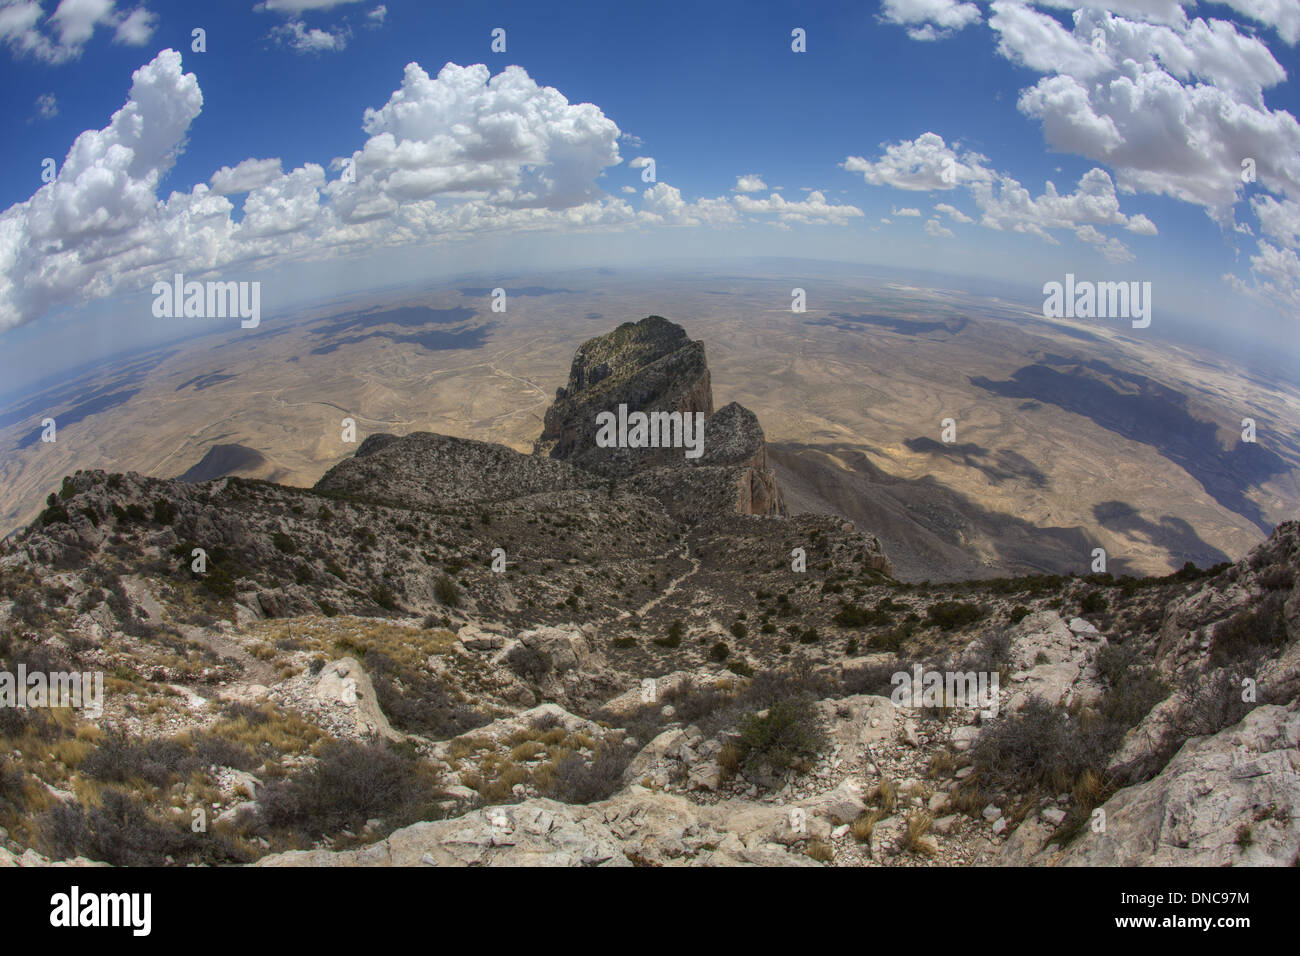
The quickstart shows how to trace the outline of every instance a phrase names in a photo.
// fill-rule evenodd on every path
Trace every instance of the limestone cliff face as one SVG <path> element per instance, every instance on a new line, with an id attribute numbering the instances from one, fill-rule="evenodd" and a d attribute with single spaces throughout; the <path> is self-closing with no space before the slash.
<path id="1" fill-rule="evenodd" d="M 609 334 L 588 340 L 576 351 L 567 385 L 557 391 L 556 401 L 545 413 L 543 432 L 534 445 L 534 454 L 562 460 L 605 477 L 624 477 L 662 468 L 671 471 L 650 481 L 661 496 L 688 494 L 720 504 L 724 511 L 755 515 L 786 515 L 774 474 L 767 464 L 763 431 L 753 413 L 734 402 L 714 413 L 710 375 L 702 342 L 689 340 L 683 328 L 656 315 L 637 322 L 623 324 Z M 688 459 L 682 448 L 601 448 L 596 445 L 597 417 L 601 412 L 616 412 L 623 403 L 629 412 L 675 412 L 705 415 L 702 455 Z M 672 473 L 689 466 L 692 475 Z"/>
<path id="2" fill-rule="evenodd" d="M 766 516 L 785 516 L 787 512 L 773 472 L 765 469 L 745 468 L 737 482 L 737 511 L 742 514 Z"/>
<path id="3" fill-rule="evenodd" d="M 596 447 L 597 415 L 603 411 L 615 412 L 624 403 L 629 411 L 656 411 L 713 414 L 710 378 L 703 343 L 690 340 L 681 327 L 659 316 L 650 316 L 636 323 L 625 323 L 609 334 L 588 340 L 576 351 L 567 385 L 557 390 L 555 401 L 545 414 L 543 433 L 535 443 L 534 453 L 570 461 L 590 471 L 610 476 L 624 475 L 648 465 L 665 464 L 683 457 L 681 449 L 604 449 Z"/>
<path id="4" fill-rule="evenodd" d="M 785 516 L 787 512 L 774 473 L 768 466 L 764 433 L 753 412 L 733 401 L 705 420 L 704 454 L 693 463 L 698 467 L 727 467 L 732 470 L 736 493 L 736 511 L 741 514 Z"/>

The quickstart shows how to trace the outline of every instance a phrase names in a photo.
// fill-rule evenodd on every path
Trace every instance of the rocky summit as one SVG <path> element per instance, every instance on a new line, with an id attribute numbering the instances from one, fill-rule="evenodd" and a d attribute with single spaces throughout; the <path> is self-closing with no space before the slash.
<path id="1" fill-rule="evenodd" d="M 637 485 L 669 497 L 678 513 L 702 514 L 728 510 L 731 503 L 738 514 L 785 515 L 786 510 L 773 472 L 767 462 L 763 430 L 754 413 L 734 402 L 715 412 L 704 343 L 690 340 L 681 326 L 655 315 L 638 322 L 623 324 L 609 334 L 588 340 L 575 353 L 567 385 L 557 390 L 555 402 L 545 412 L 543 433 L 535 443 L 534 454 L 573 463 L 582 469 L 604 476 L 639 476 Z M 603 447 L 598 438 L 600 415 L 620 416 L 628 413 L 698 416 L 704 427 L 699 456 L 688 457 L 677 447 Z M 683 475 L 678 469 L 689 466 L 700 470 L 697 474 Z M 675 484 L 681 487 L 678 494 L 668 492 Z"/>
<path id="2" fill-rule="evenodd" d="M 597 414 L 624 406 L 634 412 L 670 412 L 713 415 L 713 398 L 703 342 L 690 340 L 682 327 L 656 315 L 640 321 L 625 323 L 611 333 L 588 340 L 575 353 L 567 385 L 557 389 L 555 400 L 544 416 L 544 430 L 534 446 L 534 453 L 573 462 L 602 474 L 625 474 L 651 464 L 670 462 L 682 456 L 662 448 L 648 455 L 637 455 L 626 449 L 603 449 L 596 446 Z"/>
<path id="3" fill-rule="evenodd" d="M 530 865 L 567 866 L 1294 865 L 1300 857 L 1300 525 L 1285 522 L 1241 560 L 1154 577 L 1045 574 L 948 582 L 900 579 L 875 535 L 836 514 L 787 513 L 756 415 L 734 402 L 715 409 L 703 344 L 656 315 L 583 343 L 532 453 L 440 434 L 371 434 L 309 489 L 231 477 L 196 482 L 85 470 L 65 477 L 36 521 L 0 550 L 0 674 L 102 675 L 100 708 L 51 697 L 68 683 L 41 684 L 42 699 L 0 710 L 0 865 Z M 702 416 L 700 453 L 597 441 L 601 413 Z M 0 695 L 36 692 L 7 680 Z"/>

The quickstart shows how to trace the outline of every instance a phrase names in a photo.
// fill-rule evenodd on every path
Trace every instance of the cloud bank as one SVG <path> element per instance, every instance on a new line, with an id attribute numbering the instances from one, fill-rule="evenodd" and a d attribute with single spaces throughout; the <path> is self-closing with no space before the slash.
<path id="1" fill-rule="evenodd" d="M 774 193 L 764 200 L 743 193 L 690 202 L 672 185 L 660 181 L 643 192 L 639 208 L 607 193 L 598 182 L 607 170 L 622 163 L 619 127 L 592 103 L 572 104 L 557 90 L 537 85 L 522 68 L 512 66 L 493 77 L 486 66 L 446 64 L 434 77 L 412 62 L 386 103 L 362 115 L 363 142 L 350 156 L 327 158 L 284 172 L 279 158 L 253 158 L 214 171 L 208 182 L 160 198 L 158 188 L 202 110 L 203 98 L 196 77 L 183 71 L 181 54 L 169 48 L 134 73 L 128 100 L 104 128 L 79 135 L 53 181 L 0 214 L 0 329 L 14 327 L 60 308 L 119 292 L 139 291 L 177 271 L 196 276 L 234 269 L 267 268 L 285 261 L 368 254 L 379 248 L 471 237 L 493 231 L 622 229 L 643 226 L 732 226 L 756 219 L 782 224 L 842 224 L 863 214 L 853 206 L 830 203 L 820 191 L 793 203 Z M 761 179 L 741 176 L 737 181 L 760 189 Z M 243 196 L 239 217 L 233 200 Z"/>

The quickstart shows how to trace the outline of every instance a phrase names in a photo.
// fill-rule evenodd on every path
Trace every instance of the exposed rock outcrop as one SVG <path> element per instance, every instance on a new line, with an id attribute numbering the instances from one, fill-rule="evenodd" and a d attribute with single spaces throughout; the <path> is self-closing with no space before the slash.
<path id="1" fill-rule="evenodd" d="M 1249 713 L 1239 724 L 1212 736 L 1190 739 L 1161 773 L 1146 783 L 1122 789 L 1100 808 L 1105 814 L 1105 832 L 1086 832 L 1059 859 L 1063 866 L 1159 866 L 1296 865 L 1300 860 L 1300 749 L 1300 707 L 1294 702 L 1288 706 L 1262 706 Z"/>
<path id="2" fill-rule="evenodd" d="M 787 514 L 774 474 L 767 463 L 764 434 L 754 413 L 734 402 L 715 412 L 703 343 L 690 340 L 681 327 L 655 315 L 635 323 L 626 323 L 609 334 L 586 341 L 575 354 L 567 386 L 558 390 L 555 403 L 546 412 L 543 432 L 535 444 L 534 454 L 564 460 L 602 476 L 635 476 L 635 486 L 660 497 L 674 514 L 698 518 L 711 511 L 767 516 Z M 598 414 L 617 411 L 624 404 L 629 412 L 705 414 L 702 452 L 698 458 L 687 458 L 681 448 L 600 448 L 596 444 Z M 686 465 L 695 473 L 681 473 Z"/>
<path id="3" fill-rule="evenodd" d="M 1095 627 L 1077 617 L 1067 623 L 1053 610 L 1030 615 L 1012 628 L 1012 663 L 1016 666 L 1010 675 L 1010 710 L 1019 711 L 1034 697 L 1056 706 L 1071 706 L 1076 700 L 1089 704 L 1100 695 L 1102 687 L 1093 662 L 1105 640 Z"/>
<path id="4" fill-rule="evenodd" d="M 313 690 L 315 698 L 322 703 L 339 709 L 353 721 L 357 736 L 377 735 L 393 740 L 403 740 L 403 735 L 395 731 L 380 708 L 374 688 L 366 672 L 354 658 L 347 657 L 327 664 L 322 670 Z"/>
<path id="5" fill-rule="evenodd" d="M 634 323 L 625 323 L 610 333 L 588 340 L 576 351 L 567 385 L 557 390 L 555 401 L 545 414 L 543 431 L 535 445 L 535 454 L 571 461 L 584 469 L 606 475 L 626 474 L 643 467 L 683 458 L 681 450 L 599 448 L 596 444 L 596 414 L 626 404 L 629 411 L 654 411 L 713 414 L 713 401 L 703 342 L 689 340 L 683 328 L 656 315 Z"/>
<path id="6" fill-rule="evenodd" d="M 719 805 L 696 804 L 683 797 L 633 786 L 609 799 L 587 805 L 568 805 L 545 799 L 531 799 L 520 804 L 476 810 L 452 820 L 419 823 L 396 831 L 385 840 L 362 849 L 336 852 L 326 850 L 294 851 L 262 857 L 258 866 L 632 866 L 818 865 L 802 851 L 810 834 L 828 836 L 833 827 L 846 825 L 866 808 L 859 795 L 844 787 L 796 805 L 803 817 L 792 817 L 790 807 L 735 800 Z"/>
<path id="7" fill-rule="evenodd" d="M 593 486 L 594 478 L 564 462 L 521 454 L 503 445 L 422 432 L 400 437 L 387 434 L 370 435 L 359 445 L 355 454 L 329 470 L 314 487 L 317 491 L 358 496 L 411 508 L 443 507 L 449 504 L 500 500 L 545 492 Z"/>

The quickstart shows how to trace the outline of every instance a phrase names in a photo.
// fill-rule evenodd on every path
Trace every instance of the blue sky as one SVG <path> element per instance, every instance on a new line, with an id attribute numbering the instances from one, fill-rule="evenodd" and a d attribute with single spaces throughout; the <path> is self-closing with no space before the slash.
<path id="1" fill-rule="evenodd" d="M 675 255 L 803 255 L 1005 277 L 1038 286 L 1069 271 L 1093 278 L 1155 281 L 1162 302 L 1190 321 L 1243 322 L 1262 338 L 1290 335 L 1300 302 L 1300 106 L 1295 82 L 1300 0 L 1111 0 L 1094 5 L 1058 0 L 883 0 L 879 3 L 505 4 L 229 0 L 197 13 L 192 3 L 0 0 L 0 165 L 0 338 L 11 358 L 89 321 L 106 340 L 151 333 L 136 304 L 152 282 L 178 271 L 217 278 L 270 277 L 269 304 L 304 298 L 332 266 L 324 255 L 366 260 L 346 271 L 360 282 L 399 279 L 429 263 L 511 271 L 556 262 L 557 234 L 574 265 Z M 524 70 L 506 89 L 485 93 L 485 77 L 439 78 L 445 63 Z M 339 192 L 340 158 L 356 156 L 359 188 Z M 133 95 L 142 132 L 109 122 Z M 643 183 L 636 157 L 654 157 L 656 184 Z M 1257 182 L 1236 181 L 1243 157 L 1256 160 Z M 42 187 L 43 158 L 59 163 L 59 181 Z M 807 30 L 807 53 L 791 52 L 792 28 Z M 205 28 L 207 52 L 191 51 L 191 28 Z M 493 28 L 506 29 L 506 53 L 490 51 Z M 68 164 L 70 145 L 88 130 L 79 159 Z M 956 181 L 939 177 L 946 161 L 956 163 Z M 414 61 L 430 79 L 403 76 Z M 364 129 L 367 108 L 384 113 Z M 233 168 L 222 188 L 213 174 Z"/>

